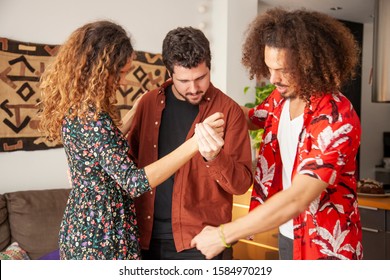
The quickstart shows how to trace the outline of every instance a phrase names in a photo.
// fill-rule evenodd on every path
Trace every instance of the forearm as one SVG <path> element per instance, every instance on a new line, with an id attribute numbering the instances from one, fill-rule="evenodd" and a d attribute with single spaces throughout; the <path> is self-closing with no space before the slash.
<path id="1" fill-rule="evenodd" d="M 254 124 L 252 122 L 249 118 L 249 114 L 248 113 L 251 108 L 248 108 L 244 106 L 240 106 L 245 116 L 246 121 L 248 129 L 249 130 L 257 130 L 261 128 Z"/>
<path id="2" fill-rule="evenodd" d="M 141 111 L 142 113 L 142 108 L 141 101 L 145 95 L 145 93 L 140 95 L 139 96 L 135 101 L 132 107 L 123 118 L 122 120 L 122 124 L 119 128 L 123 135 L 125 135 L 128 133 L 131 126 L 134 120 L 134 117 L 138 107 L 140 106 Z"/>
<path id="3" fill-rule="evenodd" d="M 281 200 L 277 203 L 272 203 L 272 198 L 283 194 L 283 192 L 277 194 L 264 204 L 259 206 L 244 216 L 224 226 L 224 231 L 227 243 L 231 244 L 240 239 L 256 234 L 268 231 L 277 227 L 291 219 L 300 213 L 299 211 L 299 207 L 292 202 L 286 204 L 285 199 Z"/>
<path id="4" fill-rule="evenodd" d="M 263 204 L 259 206 L 245 216 L 219 227 L 206 226 L 191 242 L 191 246 L 195 247 L 199 250 L 209 259 L 222 252 L 227 244 L 231 244 L 243 238 L 259 233 L 264 232 L 279 226 L 306 210 L 311 202 L 318 198 L 322 191 L 327 187 L 327 183 L 321 181 L 306 175 L 295 175 L 291 187 L 274 195 Z"/>
<path id="5" fill-rule="evenodd" d="M 273 202 L 266 205 L 267 203 L 258 207 L 247 215 L 232 222 L 217 227 L 207 226 L 196 236 L 191 240 L 191 246 L 196 248 L 202 252 L 208 260 L 210 259 L 223 251 L 226 247 L 242 238 L 258 233 L 266 231 L 279 225 L 293 216 L 286 215 L 281 216 L 280 213 L 285 213 L 286 208 L 282 198 L 279 202 Z"/>
<path id="6" fill-rule="evenodd" d="M 122 124 L 119 128 L 123 135 L 126 135 L 129 130 L 133 120 L 135 113 L 135 109 L 134 111 L 132 107 L 132 109 L 128 111 L 124 117 L 122 119 Z"/>
<path id="7" fill-rule="evenodd" d="M 231 223 L 225 225 L 227 243 L 228 242 L 233 242 L 239 239 L 258 233 L 267 231 L 279 226 L 298 215 L 307 209 L 311 202 L 318 198 L 323 190 L 327 187 L 328 184 L 319 180 L 306 175 L 296 175 L 294 179 L 291 187 L 276 194 L 267 200 L 264 204 L 259 206 L 245 216 Z"/>
<path id="8" fill-rule="evenodd" d="M 198 148 L 197 143 L 194 137 L 192 137 L 172 152 L 155 162 L 145 167 L 145 172 L 151 187 L 154 188 L 163 182 L 167 179 L 173 174 L 183 165 L 188 161 L 198 152 Z"/>

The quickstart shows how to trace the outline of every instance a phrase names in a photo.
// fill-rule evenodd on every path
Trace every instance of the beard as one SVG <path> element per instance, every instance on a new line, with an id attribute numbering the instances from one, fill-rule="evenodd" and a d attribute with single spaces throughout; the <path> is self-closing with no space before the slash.
<path id="1" fill-rule="evenodd" d="M 185 93 L 184 94 L 179 91 L 178 90 L 174 84 L 173 85 L 173 86 L 178 95 L 179 95 L 187 102 L 193 105 L 199 105 L 203 98 L 204 92 L 202 91 L 198 91 L 194 93 L 189 92 Z M 194 98 L 191 98 L 192 97 Z"/>
<path id="2" fill-rule="evenodd" d="M 293 98 L 297 97 L 297 95 L 294 89 L 290 86 L 279 83 L 274 83 L 275 86 L 278 91 L 283 98 Z"/>

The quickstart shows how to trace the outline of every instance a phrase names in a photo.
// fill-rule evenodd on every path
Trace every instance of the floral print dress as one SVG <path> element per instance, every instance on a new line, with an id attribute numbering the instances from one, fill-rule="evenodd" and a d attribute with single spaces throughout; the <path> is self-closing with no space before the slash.
<path id="1" fill-rule="evenodd" d="M 140 252 L 138 230 L 133 199 L 146 192 L 152 190 L 143 169 L 138 169 L 128 155 L 129 147 L 125 139 L 108 114 L 102 113 L 97 120 L 81 122 L 78 118 L 72 119 L 65 118 L 63 122 L 62 131 L 63 142 L 68 162 L 72 184 L 72 188 L 68 200 L 60 230 L 60 253 L 61 259 L 140 259 Z"/>

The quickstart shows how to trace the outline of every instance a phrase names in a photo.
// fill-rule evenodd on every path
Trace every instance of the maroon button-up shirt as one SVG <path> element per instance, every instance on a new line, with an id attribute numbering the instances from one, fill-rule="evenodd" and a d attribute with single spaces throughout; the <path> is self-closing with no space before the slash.
<path id="1" fill-rule="evenodd" d="M 218 156 L 212 162 L 206 162 L 198 152 L 191 160 L 178 170 L 175 175 L 172 199 L 172 227 L 175 245 L 178 252 L 190 248 L 190 240 L 207 225 L 217 226 L 232 220 L 232 197 L 236 195 L 245 193 L 251 185 L 253 178 L 251 168 L 251 155 L 250 142 L 245 117 L 239 105 L 211 84 L 199 106 L 199 112 L 187 136 L 188 140 L 194 133 L 195 124 L 201 122 L 207 117 L 216 112 L 222 112 L 224 116 L 225 144 Z M 158 141 L 162 112 L 165 107 L 165 88 L 173 83 L 170 79 L 159 88 L 145 94 L 140 102 L 129 132 L 130 155 L 140 168 L 158 160 Z M 153 224 L 155 191 L 151 191 L 136 199 L 135 203 L 140 235 L 141 246 L 144 250 L 149 248 Z"/>

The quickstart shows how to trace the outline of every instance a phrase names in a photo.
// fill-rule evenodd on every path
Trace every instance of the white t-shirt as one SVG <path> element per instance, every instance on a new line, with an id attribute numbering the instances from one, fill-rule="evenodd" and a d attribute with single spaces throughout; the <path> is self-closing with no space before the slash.
<path id="1" fill-rule="evenodd" d="M 299 135 L 302 129 L 303 123 L 303 114 L 291 120 L 290 115 L 289 109 L 290 105 L 290 101 L 288 98 L 285 102 L 280 119 L 278 130 L 277 138 L 279 143 L 280 151 L 283 167 L 282 175 L 283 189 L 288 189 L 291 185 L 291 181 L 292 171 L 297 151 L 297 147 L 298 143 Z M 293 220 L 289 220 L 278 228 L 281 234 L 291 239 L 294 237 L 293 232 Z"/>

